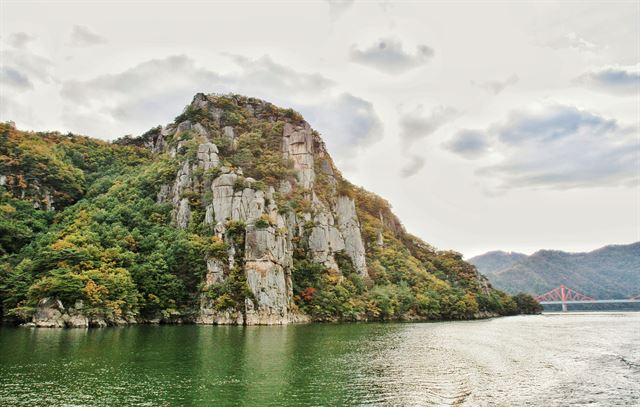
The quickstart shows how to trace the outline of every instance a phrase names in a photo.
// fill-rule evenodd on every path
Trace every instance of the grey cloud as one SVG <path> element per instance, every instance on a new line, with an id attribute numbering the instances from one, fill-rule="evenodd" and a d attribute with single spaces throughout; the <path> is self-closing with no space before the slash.
<path id="1" fill-rule="evenodd" d="M 366 147 L 380 140 L 383 135 L 383 126 L 373 106 L 370 102 L 350 94 L 346 93 L 321 104 L 309 106 L 302 105 L 297 107 L 313 127 L 321 131 L 331 153 L 339 159 L 344 161 L 360 148 Z"/>
<path id="2" fill-rule="evenodd" d="M 61 92 L 63 97 L 72 102 L 80 104 L 100 103 L 106 98 L 116 98 L 120 97 L 130 99 L 142 97 L 147 93 L 152 98 L 170 88 L 190 88 L 190 91 L 202 86 L 210 86 L 220 81 L 220 76 L 213 72 L 196 67 L 194 61 L 186 56 L 180 55 L 159 59 L 154 59 L 139 64 L 120 73 L 104 75 L 85 81 L 68 81 L 64 83 Z"/>
<path id="3" fill-rule="evenodd" d="M 403 177 L 409 177 L 415 174 L 422 169 L 425 165 L 425 160 L 423 157 L 416 155 L 411 155 L 407 158 L 407 162 L 401 169 L 399 174 Z"/>
<path id="4" fill-rule="evenodd" d="M 313 92 L 318 93 L 324 92 L 336 83 L 319 74 L 313 74 L 298 72 L 286 66 L 274 62 L 268 55 L 254 60 L 248 58 L 236 55 L 229 55 L 241 69 L 239 73 L 226 76 L 225 81 L 233 83 L 234 87 L 242 89 L 242 91 L 257 96 L 266 97 L 281 93 L 285 91 L 289 94 L 309 94 Z"/>
<path id="5" fill-rule="evenodd" d="M 10 86 L 18 90 L 25 90 L 33 88 L 33 85 L 27 76 L 23 74 L 17 70 L 9 66 L 4 66 L 0 68 L 0 83 Z"/>
<path id="6" fill-rule="evenodd" d="M 515 145 L 535 141 L 545 143 L 572 137 L 583 133 L 598 134 L 604 134 L 617 128 L 617 123 L 613 120 L 603 118 L 587 111 L 578 110 L 575 106 L 557 105 L 536 111 L 528 110 L 511 112 L 506 122 L 496 126 L 492 129 L 499 139 L 506 144 Z"/>
<path id="7" fill-rule="evenodd" d="M 492 126 L 484 133 L 485 140 L 490 140 L 492 149 L 496 150 L 502 157 L 499 163 L 481 168 L 478 174 L 496 179 L 502 189 L 537 187 L 560 189 L 626 185 L 637 183 L 640 175 L 637 167 L 640 156 L 640 145 L 637 141 L 638 128 L 620 125 L 614 120 L 605 118 L 590 112 L 563 105 L 553 105 L 538 109 L 522 110 L 510 114 L 508 119 L 503 123 Z M 457 152 L 464 156 L 464 151 Z"/>
<path id="8" fill-rule="evenodd" d="M 400 169 L 400 174 L 404 177 L 408 177 L 415 174 L 425 166 L 425 159 L 419 155 L 413 154 L 407 154 L 414 143 L 434 133 L 442 126 L 459 115 L 458 111 L 451 107 L 439 106 L 426 113 L 422 105 L 418 105 L 412 110 L 401 115 L 399 122 L 400 128 L 400 136 L 402 147 L 408 161 L 404 167 Z"/>
<path id="9" fill-rule="evenodd" d="M 108 41 L 103 37 L 91 31 L 88 27 L 79 25 L 75 25 L 72 30 L 71 35 L 71 44 L 75 46 L 82 47 L 86 47 L 90 46 L 104 44 Z"/>
<path id="10" fill-rule="evenodd" d="M 587 73 L 577 78 L 575 82 L 603 92 L 619 95 L 634 95 L 636 96 L 640 94 L 640 70 L 636 69 L 632 70 L 624 68 L 607 68 L 600 70 Z"/>
<path id="11" fill-rule="evenodd" d="M 495 80 L 482 82 L 478 82 L 472 81 L 472 84 L 481 88 L 488 92 L 492 93 L 492 94 L 496 95 L 502 92 L 506 87 L 511 86 L 515 84 L 519 81 L 519 77 L 516 75 L 512 75 L 512 76 L 502 81 Z"/>
<path id="12" fill-rule="evenodd" d="M 68 81 L 63 83 L 61 94 L 67 102 L 66 124 L 75 129 L 74 121 L 81 125 L 90 123 L 77 117 L 98 111 L 122 122 L 134 133 L 142 132 L 153 125 L 167 121 L 180 111 L 186 102 L 197 92 L 242 93 L 267 99 L 276 103 L 291 105 L 292 98 L 302 95 L 311 95 L 320 96 L 325 89 L 332 86 L 332 82 L 320 75 L 300 73 L 274 62 L 268 57 L 252 60 L 236 56 L 232 57 L 241 69 L 237 73 L 221 74 L 197 66 L 194 60 L 184 55 L 146 61 L 120 73 L 104 75 L 85 81 Z M 83 127 L 81 131 L 91 133 L 92 129 Z"/>
<path id="13" fill-rule="evenodd" d="M 458 115 L 458 111 L 451 107 L 440 106 L 432 109 L 430 113 L 425 113 L 422 105 L 418 105 L 413 111 L 403 114 L 400 119 L 400 127 L 401 131 L 400 135 L 404 148 L 408 147 L 416 141 L 432 134 L 440 127 Z"/>
<path id="14" fill-rule="evenodd" d="M 179 112 L 196 92 L 228 91 L 222 84 L 221 76 L 216 73 L 196 66 L 193 60 L 185 56 L 172 56 L 166 58 L 146 61 L 119 73 L 99 76 L 85 81 L 68 81 L 63 83 L 61 93 L 64 101 L 63 120 L 68 127 L 75 131 L 102 137 L 115 137 L 122 134 L 112 132 L 117 131 L 124 133 L 140 133 L 157 124 L 167 122 Z"/>
<path id="15" fill-rule="evenodd" d="M 26 98 L 26 103 L 19 95 L 11 94 L 8 92 L 0 92 L 0 121 L 13 121 L 18 124 L 19 127 L 23 122 L 38 123 L 41 116 L 35 113 L 32 104 L 30 104 L 28 98 Z"/>
<path id="16" fill-rule="evenodd" d="M 36 38 L 24 32 L 17 32 L 9 35 L 8 42 L 12 47 L 20 49 L 25 48 L 29 42 L 33 41 Z"/>
<path id="17" fill-rule="evenodd" d="M 0 72 L 0 120 L 11 120 L 21 125 L 28 122 L 32 126 L 42 122 L 42 117 L 50 113 L 34 107 L 42 104 L 43 98 L 39 97 L 35 99 L 32 92 L 36 92 L 46 89 L 47 85 L 55 81 L 50 72 L 54 65 L 47 59 L 32 52 L 26 47 L 18 48 L 2 49 Z"/>
<path id="18" fill-rule="evenodd" d="M 382 38 L 374 44 L 369 47 L 364 49 L 360 49 L 355 45 L 351 46 L 350 57 L 351 61 L 368 66 L 388 74 L 397 74 L 405 72 L 423 65 L 430 61 L 434 54 L 434 50 L 426 45 L 418 45 L 414 53 L 406 52 L 401 41 L 395 38 Z"/>
<path id="19" fill-rule="evenodd" d="M 49 60 L 25 49 L 16 49 L 14 50 L 6 50 L 2 53 L 4 69 L 2 75 L 4 79 L 23 89 L 30 86 L 37 81 L 47 83 L 52 80 L 51 70 L 53 65 Z"/>
<path id="20" fill-rule="evenodd" d="M 338 160 L 348 160 L 361 149 L 380 139 L 382 135 L 382 125 L 371 103 L 351 94 L 332 95 L 330 91 L 334 86 L 334 82 L 320 75 L 299 72 L 275 62 L 267 56 L 254 60 L 235 55 L 230 56 L 239 68 L 236 72 L 222 74 L 200 67 L 189 57 L 183 55 L 147 61 L 119 73 L 101 76 L 84 81 L 70 81 L 63 83 L 61 94 L 65 102 L 63 112 L 65 123 L 70 129 L 92 135 L 106 137 L 115 137 L 125 133 L 138 134 L 159 123 L 165 123 L 172 119 L 197 92 L 239 93 L 262 98 L 284 107 L 292 107 L 302 113 L 312 126 L 322 133 L 328 147 Z"/>
<path id="21" fill-rule="evenodd" d="M 354 0 L 325 0 L 329 7 L 329 14 L 331 18 L 335 20 L 339 17 L 350 8 L 354 5 Z"/>
<path id="22" fill-rule="evenodd" d="M 444 145 L 447 149 L 468 159 L 474 159 L 483 155 L 488 151 L 489 145 L 486 135 L 482 132 L 477 130 L 473 130 L 463 129 L 456 133 L 452 139 Z"/>

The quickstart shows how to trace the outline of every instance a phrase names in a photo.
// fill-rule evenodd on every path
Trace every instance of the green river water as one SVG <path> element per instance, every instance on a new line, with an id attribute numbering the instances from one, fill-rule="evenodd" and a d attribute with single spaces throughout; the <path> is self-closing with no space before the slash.
<path id="1" fill-rule="evenodd" d="M 640 405 L 640 313 L 608 313 L 570 314 L 523 316 L 470 322 L 309 325 L 268 327 L 180 326 L 138 326 L 98 329 L 36 329 L 3 326 L 0 330 L 0 406 L 202 406 L 238 405 L 249 406 L 312 405 L 485 405 L 489 406 Z"/>

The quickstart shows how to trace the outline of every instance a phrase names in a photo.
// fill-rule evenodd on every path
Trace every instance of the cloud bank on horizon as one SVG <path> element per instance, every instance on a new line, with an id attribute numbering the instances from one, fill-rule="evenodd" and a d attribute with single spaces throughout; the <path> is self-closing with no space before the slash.
<path id="1" fill-rule="evenodd" d="M 182 6 L 162 4 L 153 9 L 133 4 L 123 20 L 121 5 L 97 3 L 70 5 L 55 2 L 45 5 L 7 3 L 0 30 L 0 120 L 13 120 L 23 129 L 71 131 L 105 139 L 141 133 L 154 126 L 170 122 L 197 92 L 242 93 L 298 110 L 321 133 L 338 164 L 348 177 L 392 200 L 406 224 L 416 224 L 425 239 L 443 247 L 457 247 L 470 254 L 493 248 L 523 250 L 550 246 L 542 242 L 574 240 L 573 246 L 557 246 L 571 251 L 640 239 L 640 138 L 640 30 L 633 18 L 640 10 L 640 4 L 548 4 L 542 7 L 503 5 L 467 5 L 462 16 L 457 5 L 370 3 L 331 0 L 324 3 L 284 6 L 255 4 L 249 9 L 240 5 L 205 3 Z M 521 221 L 521 213 L 543 211 L 549 222 Z M 506 239 L 524 228 L 535 242 Z M 584 219 L 595 213 L 607 213 L 607 218 L 585 227 Z M 486 243 L 476 237 L 500 224 Z M 541 209 L 540 202 L 556 203 L 555 207 Z M 482 220 L 467 218 L 480 209 Z M 569 209 L 577 204 L 586 209 L 576 212 Z M 158 30 L 159 21 L 173 30 Z M 605 237 L 594 231 L 606 229 Z"/>

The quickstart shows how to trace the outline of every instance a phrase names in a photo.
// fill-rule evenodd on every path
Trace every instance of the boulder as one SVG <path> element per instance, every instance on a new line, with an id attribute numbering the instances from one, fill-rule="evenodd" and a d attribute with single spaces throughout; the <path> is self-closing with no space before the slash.
<path id="1" fill-rule="evenodd" d="M 72 315 L 69 315 L 66 319 L 66 325 L 67 327 L 76 328 L 85 328 L 89 327 L 89 319 L 84 315 L 80 313 L 76 313 Z"/>
<path id="2" fill-rule="evenodd" d="M 54 298 L 48 297 L 42 299 L 39 301 L 35 312 L 32 318 L 32 322 L 38 327 L 65 327 L 65 309 L 61 301 Z"/>

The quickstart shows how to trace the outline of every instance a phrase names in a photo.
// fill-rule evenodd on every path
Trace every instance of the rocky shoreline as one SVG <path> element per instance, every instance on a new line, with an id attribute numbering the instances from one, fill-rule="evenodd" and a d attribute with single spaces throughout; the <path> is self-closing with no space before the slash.
<path id="1" fill-rule="evenodd" d="M 77 301 L 73 307 L 65 308 L 60 300 L 49 298 L 44 298 L 39 303 L 31 322 L 20 324 L 21 327 L 32 328 L 103 328 L 111 326 L 124 326 L 141 324 L 156 325 L 189 325 L 193 324 L 200 325 L 279 325 L 313 323 L 330 323 L 371 322 L 441 322 L 441 320 L 432 320 L 423 318 L 419 316 L 415 316 L 384 320 L 374 320 L 362 319 L 354 321 L 340 320 L 315 321 L 303 314 L 296 314 L 294 318 L 289 318 L 286 322 L 274 321 L 272 323 L 242 324 L 243 319 L 242 315 L 229 315 L 225 318 L 209 319 L 200 317 L 194 318 L 183 318 L 177 317 L 142 319 L 131 316 L 124 316 L 115 319 L 85 315 L 83 301 Z M 469 320 L 487 319 L 501 316 L 495 313 L 485 312 L 478 312 Z"/>

